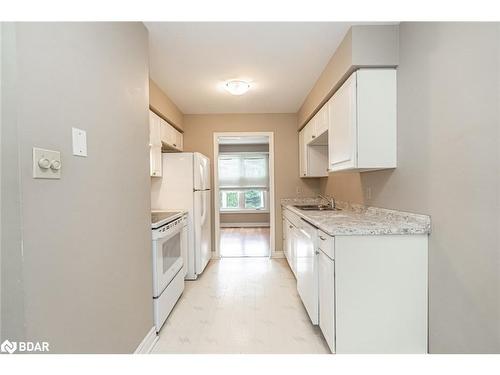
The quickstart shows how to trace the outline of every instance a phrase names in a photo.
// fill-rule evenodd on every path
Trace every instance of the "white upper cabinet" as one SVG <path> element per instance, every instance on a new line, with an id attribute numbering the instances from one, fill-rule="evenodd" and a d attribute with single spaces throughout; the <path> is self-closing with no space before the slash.
<path id="1" fill-rule="evenodd" d="M 157 116 L 154 112 L 150 111 L 149 114 L 150 137 L 150 146 L 160 146 L 161 148 L 161 125 L 159 116 Z"/>
<path id="2" fill-rule="evenodd" d="M 300 177 L 326 177 L 328 174 L 328 138 L 327 134 L 328 128 L 328 111 L 325 105 L 306 125 L 299 133 L 300 163 Z"/>
<path id="3" fill-rule="evenodd" d="M 176 129 L 166 121 L 155 113 L 150 110 L 150 145 L 158 145 L 162 146 L 168 150 L 177 151 L 183 151 L 183 134 Z"/>
<path id="4" fill-rule="evenodd" d="M 150 146 L 150 176 L 153 177 L 162 177 L 162 155 L 161 146 L 152 146 L 154 145 Z"/>
<path id="5" fill-rule="evenodd" d="M 324 138 L 325 142 L 321 142 L 321 139 L 316 136 L 313 131 L 314 129 L 314 122 L 311 120 L 299 133 L 299 177 L 324 177 L 328 175 L 328 150 L 326 133 L 322 138 Z"/>
<path id="6" fill-rule="evenodd" d="M 365 171 L 396 167 L 397 148 L 396 129 L 397 120 L 396 111 L 396 69 L 360 69 L 352 74 L 327 103 L 329 120 L 328 142 L 329 166 L 330 171 L 352 170 Z"/>
<path id="7" fill-rule="evenodd" d="M 315 138 L 319 137 L 323 134 L 328 131 L 329 125 L 329 115 L 328 106 L 324 105 L 318 112 L 315 116 L 316 120 L 315 121 Z"/>
<path id="8" fill-rule="evenodd" d="M 160 118 L 154 113 L 151 110 L 149 114 L 150 134 L 150 176 L 155 177 L 161 177 L 162 175 L 161 150 L 162 146 L 161 137 L 161 127 Z"/>
<path id="9" fill-rule="evenodd" d="M 151 110 L 149 113 L 150 139 L 150 175 L 153 177 L 162 177 L 162 149 L 165 149 L 173 151 L 183 151 L 183 135 L 167 122 Z"/>
<path id="10" fill-rule="evenodd" d="M 307 175 L 307 167 L 306 169 L 307 163 L 307 145 L 304 138 L 304 134 L 305 130 L 303 128 L 299 133 L 299 176 L 302 177 L 306 177 Z"/>
<path id="11" fill-rule="evenodd" d="M 173 144 L 174 148 L 178 149 L 180 151 L 184 150 L 183 149 L 183 134 L 178 131 L 176 132 L 175 143 Z"/>

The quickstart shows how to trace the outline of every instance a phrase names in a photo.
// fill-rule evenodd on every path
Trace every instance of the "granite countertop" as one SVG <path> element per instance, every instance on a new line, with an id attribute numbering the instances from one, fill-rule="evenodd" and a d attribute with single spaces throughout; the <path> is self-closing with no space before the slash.
<path id="1" fill-rule="evenodd" d="M 429 216 L 425 215 L 366 206 L 344 202 L 337 202 L 337 207 L 342 209 L 339 211 L 304 211 L 292 206 L 325 203 L 321 198 L 292 198 L 281 200 L 281 205 L 301 217 L 308 222 L 328 234 L 333 236 L 340 235 L 386 235 L 429 234 L 431 231 L 431 221 Z"/>

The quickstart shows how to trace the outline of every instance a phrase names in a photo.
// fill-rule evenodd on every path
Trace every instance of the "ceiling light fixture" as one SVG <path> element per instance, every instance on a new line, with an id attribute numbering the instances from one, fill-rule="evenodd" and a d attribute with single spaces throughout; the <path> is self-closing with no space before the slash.
<path id="1" fill-rule="evenodd" d="M 250 84 L 248 82 L 240 80 L 232 80 L 225 83 L 225 88 L 230 94 L 235 95 L 242 95 L 246 93 L 250 88 Z"/>

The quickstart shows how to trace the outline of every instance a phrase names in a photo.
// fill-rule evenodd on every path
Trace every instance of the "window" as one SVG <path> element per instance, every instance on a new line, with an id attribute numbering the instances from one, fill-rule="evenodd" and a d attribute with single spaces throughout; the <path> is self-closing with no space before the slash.
<path id="1" fill-rule="evenodd" d="M 244 192 L 245 205 L 245 209 L 263 209 L 264 207 L 264 191 L 255 189 L 253 190 L 248 190 Z"/>
<path id="2" fill-rule="evenodd" d="M 268 192 L 269 188 L 268 161 L 268 157 L 267 153 L 239 153 L 235 154 L 220 154 L 219 159 L 220 211 L 235 211 L 268 210 Z"/>
<path id="3" fill-rule="evenodd" d="M 239 192 L 235 191 L 221 191 L 220 194 L 221 204 L 221 208 L 224 209 L 235 209 L 239 208 Z"/>

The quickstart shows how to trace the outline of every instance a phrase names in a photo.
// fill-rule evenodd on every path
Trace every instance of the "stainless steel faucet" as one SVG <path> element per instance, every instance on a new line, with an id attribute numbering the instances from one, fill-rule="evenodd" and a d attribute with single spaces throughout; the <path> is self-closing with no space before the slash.
<path id="1" fill-rule="evenodd" d="M 327 201 L 331 209 L 336 209 L 336 205 L 335 198 L 332 196 L 325 196 L 321 194 L 318 194 L 318 197 Z"/>

